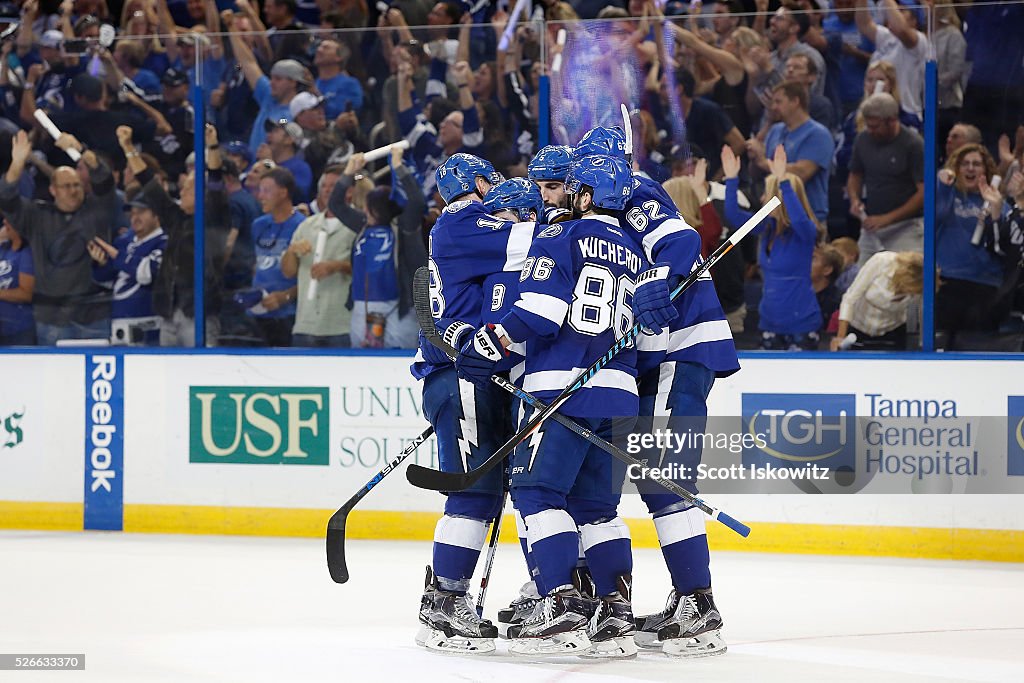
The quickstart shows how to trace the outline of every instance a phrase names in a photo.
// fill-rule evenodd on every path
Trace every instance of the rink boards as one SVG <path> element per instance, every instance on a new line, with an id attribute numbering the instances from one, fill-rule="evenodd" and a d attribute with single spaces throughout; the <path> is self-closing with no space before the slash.
<path id="1" fill-rule="evenodd" d="M 322 536 L 329 515 L 425 428 L 418 386 L 408 373 L 408 355 L 358 355 L 150 354 L 99 349 L 69 353 L 5 353 L 0 407 L 0 528 Z M 908 410 L 977 417 L 974 440 L 963 452 L 982 452 L 982 466 L 965 455 L 963 470 L 949 480 L 952 491 L 1024 491 L 1024 363 L 1011 357 L 998 358 L 841 356 L 772 357 L 758 354 L 744 357 L 742 372 L 716 383 L 708 406 L 712 415 L 734 417 L 749 426 L 768 415 L 777 430 L 813 415 L 824 404 L 853 419 Z M 877 493 L 872 482 L 855 495 L 807 495 L 795 487 L 768 494 L 707 493 L 715 504 L 751 525 L 753 532 L 745 541 L 713 522 L 707 526 L 713 548 L 734 550 L 1024 561 L 1024 498 L 1021 494 L 921 495 L 937 489 L 918 485 L 904 492 Z M 399 471 L 386 478 L 352 513 L 347 533 L 354 538 L 429 539 L 441 505 L 439 495 L 412 488 Z M 635 545 L 656 547 L 658 540 L 637 496 L 624 496 L 621 514 L 629 520 Z M 436 446 L 431 438 L 408 460 L 436 467 Z M 894 467 L 922 462 L 896 459 Z"/>

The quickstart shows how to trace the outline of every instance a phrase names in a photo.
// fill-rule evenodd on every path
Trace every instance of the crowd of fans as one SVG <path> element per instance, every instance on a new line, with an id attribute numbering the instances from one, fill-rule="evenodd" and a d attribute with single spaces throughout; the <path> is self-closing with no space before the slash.
<path id="1" fill-rule="evenodd" d="M 936 234 L 938 277 L 936 324 L 942 345 L 962 348 L 1020 323 L 1021 205 L 1024 195 L 1024 3 L 935 5 L 934 0 L 762 0 L 699 2 L 632 0 L 538 0 L 503 40 L 513 3 L 413 0 L 125 0 L 27 0 L 0 4 L 9 24 L 0 48 L 0 346 L 112 337 L 118 343 L 194 346 L 194 232 L 199 221 L 205 236 L 205 345 L 415 347 L 411 273 L 426 262 L 426 236 L 444 205 L 432 188 L 435 168 L 461 150 L 487 158 L 508 177 L 523 176 L 546 127 L 556 143 L 572 144 L 559 120 L 540 121 L 539 76 L 550 73 L 554 116 L 581 115 L 587 107 L 562 99 L 577 71 L 567 51 L 597 44 L 597 59 L 635 68 L 635 168 L 665 185 L 709 252 L 754 209 L 755 199 L 778 195 L 784 206 L 714 274 L 724 309 L 741 345 L 773 349 L 904 348 L 914 330 L 923 283 L 925 63 L 932 49 L 938 58 L 939 173 Z M 404 138 L 409 148 L 368 164 L 361 153 Z M 203 197 L 196 201 L 195 135 L 205 140 Z M 198 130 L 189 88 L 200 82 L 206 128 Z M 37 122 L 36 110 L 44 110 L 63 133 L 54 140 Z M 929 33 L 925 9 L 935 16 Z"/>

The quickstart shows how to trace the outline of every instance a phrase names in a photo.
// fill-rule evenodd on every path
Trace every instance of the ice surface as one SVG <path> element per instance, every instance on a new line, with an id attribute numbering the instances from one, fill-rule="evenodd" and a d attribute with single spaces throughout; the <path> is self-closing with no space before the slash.
<path id="1" fill-rule="evenodd" d="M 503 642 L 494 656 L 471 658 L 436 655 L 413 645 L 416 617 L 429 544 L 416 542 L 357 541 L 349 542 L 350 583 L 334 585 L 327 574 L 322 540 L 86 533 L 0 532 L 0 653 L 86 653 L 86 672 L 0 673 L 0 681 L 110 681 L 239 682 L 486 681 L 612 683 L 629 680 L 650 681 L 1024 681 L 1024 566 L 1011 564 L 713 553 L 714 595 L 726 622 L 727 655 L 710 659 L 683 662 L 644 652 L 633 661 L 593 662 L 574 658 L 528 661 L 506 655 Z M 635 606 L 638 613 L 661 609 L 669 580 L 658 550 L 635 551 Z M 490 617 L 515 594 L 526 573 L 516 545 L 500 546 L 486 611 Z"/>

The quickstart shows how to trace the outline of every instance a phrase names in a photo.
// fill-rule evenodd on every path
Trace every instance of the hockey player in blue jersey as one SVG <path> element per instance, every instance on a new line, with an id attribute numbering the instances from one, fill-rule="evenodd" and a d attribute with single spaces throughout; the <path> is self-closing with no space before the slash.
<path id="1" fill-rule="evenodd" d="M 533 225 L 501 220 L 489 215 L 481 202 L 492 186 L 502 180 L 489 162 L 468 154 L 453 154 L 436 171 L 436 185 L 446 205 L 430 234 L 431 303 L 433 316 L 444 337 L 455 347 L 481 323 L 487 278 L 522 263 L 532 238 Z M 436 526 L 432 556 L 419 616 L 422 625 L 416 641 L 432 650 L 478 654 L 493 651 L 497 630 L 490 621 L 479 619 L 467 591 L 491 520 L 497 516 L 502 502 L 503 472 L 497 467 L 468 490 L 448 493 L 443 515 Z M 434 427 L 441 470 L 461 472 L 476 468 L 511 436 L 511 402 L 508 394 L 493 386 L 476 386 L 459 378 L 451 361 L 422 345 L 412 369 L 414 376 L 423 380 L 423 406 L 425 415 Z M 493 292 L 486 294 L 488 310 Z"/>
<path id="2" fill-rule="evenodd" d="M 564 182 L 573 158 L 573 151 L 571 147 L 559 145 L 550 145 L 541 149 L 528 164 L 528 178 L 536 184 L 543 199 L 546 212 L 550 214 L 545 217 L 545 222 L 550 223 L 559 222 L 557 216 L 567 220 L 572 215 L 567 213 L 569 208 Z"/>
<path id="3" fill-rule="evenodd" d="M 640 416 L 675 420 L 676 431 L 704 432 L 706 424 L 708 395 L 716 377 L 726 377 L 739 369 L 734 342 L 709 273 L 672 303 L 669 290 L 700 264 L 700 236 L 682 217 L 662 186 L 644 176 L 634 175 L 632 196 L 619 215 L 621 228 L 639 244 L 654 267 L 639 276 L 634 299 L 636 319 L 653 333 L 638 336 L 640 383 Z M 723 623 L 713 600 L 704 513 L 677 496 L 658 490 L 640 492 L 653 518 L 673 586 L 664 611 L 637 619 L 636 643 L 642 647 L 660 648 L 670 656 L 699 657 L 725 653 L 726 647 L 720 633 Z M 575 149 L 576 157 L 601 152 L 625 158 L 627 150 L 621 128 L 594 128 L 583 137 Z M 683 451 L 674 461 L 694 472 L 701 459 L 700 448 Z M 651 466 L 669 464 L 662 452 L 644 453 Z M 695 481 L 680 482 L 695 493 Z"/>
<path id="4" fill-rule="evenodd" d="M 143 343 L 147 345 L 158 345 L 160 316 L 155 315 L 153 307 L 153 284 L 161 264 L 167 237 L 160 225 L 159 218 L 141 196 L 125 204 L 130 211 L 131 230 L 115 239 L 113 246 L 97 236 L 86 246 L 93 261 L 93 280 L 112 290 L 111 317 L 113 333 L 123 330 L 124 338 L 114 340 L 120 343 Z"/>
<path id="5" fill-rule="evenodd" d="M 514 344 L 525 344 L 526 356 L 521 378 L 522 386 L 543 401 L 551 401 L 584 368 L 603 355 L 618 337 L 633 325 L 631 303 L 634 281 L 647 265 L 641 251 L 622 233 L 614 212 L 622 209 L 631 192 L 630 172 L 624 161 L 606 156 L 591 156 L 574 163 L 565 181 L 580 219 L 549 227 L 536 235 L 521 273 L 519 298 L 499 324 L 481 325 L 461 348 L 457 363 L 459 375 L 483 387 Z M 544 594 L 544 604 L 522 623 L 509 628 L 513 653 L 532 655 L 597 652 L 600 656 L 632 656 L 636 651 L 631 637 L 634 627 L 630 603 L 632 561 L 628 529 L 617 515 L 619 493 L 610 456 L 556 422 L 547 421 L 512 453 L 511 498 L 524 521 Z M 632 423 L 638 408 L 633 349 L 620 353 L 559 410 L 607 438 L 611 435 L 614 417 Z M 586 602 L 572 579 L 580 534 L 600 600 L 596 607 Z M 530 420 L 532 410 L 526 409 L 520 424 Z"/>

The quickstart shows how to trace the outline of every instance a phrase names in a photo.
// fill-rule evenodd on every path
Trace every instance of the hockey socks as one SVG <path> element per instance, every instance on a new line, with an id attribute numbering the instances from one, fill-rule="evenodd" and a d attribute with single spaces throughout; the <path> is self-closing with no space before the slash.
<path id="1" fill-rule="evenodd" d="M 668 509 L 655 515 L 654 522 L 661 547 L 675 590 L 682 595 L 687 595 L 711 585 L 709 552 L 705 527 L 705 517 L 702 511 L 694 507 L 689 507 L 679 510 Z"/>
<path id="2" fill-rule="evenodd" d="M 486 537 L 488 525 L 485 521 L 463 517 L 445 515 L 438 521 L 435 531 L 433 550 L 433 569 L 441 590 L 463 593 L 467 591 L 482 548 Z"/>
<path id="3" fill-rule="evenodd" d="M 597 596 L 607 596 L 617 591 L 619 577 L 632 574 L 632 560 L 629 530 L 621 518 L 617 517 L 607 521 L 584 524 L 580 529 L 580 536 L 589 569 L 595 585 Z"/>

